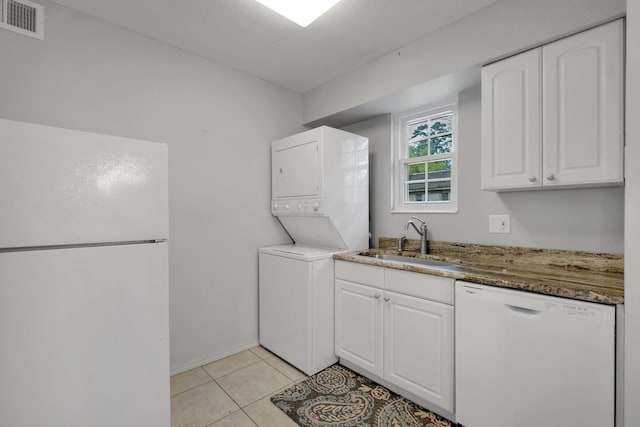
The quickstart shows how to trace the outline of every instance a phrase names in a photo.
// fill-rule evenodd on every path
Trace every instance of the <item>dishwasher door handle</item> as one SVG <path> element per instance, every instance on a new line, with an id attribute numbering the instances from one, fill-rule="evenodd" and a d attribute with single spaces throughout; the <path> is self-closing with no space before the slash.
<path id="1" fill-rule="evenodd" d="M 541 313 L 542 312 L 538 310 L 521 307 L 508 304 L 503 304 L 507 307 L 512 311 L 528 315 L 536 315 Z"/>

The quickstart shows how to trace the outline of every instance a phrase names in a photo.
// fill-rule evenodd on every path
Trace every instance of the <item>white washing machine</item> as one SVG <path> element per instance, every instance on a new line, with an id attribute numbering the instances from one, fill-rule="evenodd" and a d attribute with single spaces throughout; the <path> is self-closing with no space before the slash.
<path id="1" fill-rule="evenodd" d="M 294 241 L 293 245 L 259 248 L 259 300 L 260 344 L 310 376 L 339 360 L 334 354 L 334 254 L 369 248 L 368 197 L 368 141 L 365 137 L 324 126 L 272 142 L 272 190 L 271 211 L 278 219 Z"/>
<path id="2" fill-rule="evenodd" d="M 311 375 L 337 362 L 337 358 L 334 353 L 334 264 L 332 256 L 343 251 L 339 251 L 293 245 L 267 247 L 259 249 L 260 344 L 306 374 Z"/>

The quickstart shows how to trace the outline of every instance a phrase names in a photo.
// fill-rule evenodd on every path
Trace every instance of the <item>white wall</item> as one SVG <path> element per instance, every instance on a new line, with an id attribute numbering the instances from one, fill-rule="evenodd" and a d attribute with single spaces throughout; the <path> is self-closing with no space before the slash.
<path id="1" fill-rule="evenodd" d="M 478 65 L 482 65 L 492 60 L 548 41 L 623 15 L 625 11 L 625 0 L 501 0 L 406 46 L 388 54 L 364 66 L 338 77 L 304 94 L 304 123 L 315 122 L 345 112 L 353 114 L 350 110 L 433 80 Z M 331 121 L 340 122 L 334 116 Z"/>
<path id="2" fill-rule="evenodd" d="M 93 19 L 47 1 L 42 1 L 46 8 L 45 40 L 41 41 L 0 29 L 0 53 L 2 68 L 0 83 L 0 117 L 5 118 L 168 143 L 170 168 L 170 279 L 171 365 L 174 372 L 256 344 L 258 337 L 257 299 L 257 248 L 264 245 L 288 242 L 286 234 L 269 213 L 270 185 L 270 141 L 301 130 L 301 97 L 294 93 L 152 40 Z"/>
<path id="3" fill-rule="evenodd" d="M 640 116 L 640 83 L 637 76 L 640 76 L 640 0 L 627 0 L 627 40 L 626 121 L 626 182 L 625 205 L 625 306 L 626 310 L 625 321 L 626 328 L 625 339 L 625 357 L 626 361 L 625 372 L 625 426 L 630 427 L 640 424 L 640 361 L 640 263 L 640 225 L 639 221 L 640 215 L 640 124 L 637 120 Z"/>
<path id="4" fill-rule="evenodd" d="M 480 86 L 462 92 L 459 96 L 458 136 L 459 140 L 459 210 L 457 214 L 424 214 L 416 215 L 426 220 L 429 226 L 428 238 L 434 240 L 545 248 L 623 253 L 624 187 L 607 188 L 499 193 L 480 191 Z M 418 239 L 417 234 L 412 229 L 405 231 L 404 226 L 410 218 L 409 214 L 390 214 L 391 186 L 391 119 L 389 114 L 345 127 L 349 131 L 369 137 L 370 141 L 370 199 L 373 239 L 376 244 L 379 237 L 396 237 L 405 233 L 409 238 Z M 511 234 L 489 234 L 488 218 L 490 214 L 511 214 Z"/>

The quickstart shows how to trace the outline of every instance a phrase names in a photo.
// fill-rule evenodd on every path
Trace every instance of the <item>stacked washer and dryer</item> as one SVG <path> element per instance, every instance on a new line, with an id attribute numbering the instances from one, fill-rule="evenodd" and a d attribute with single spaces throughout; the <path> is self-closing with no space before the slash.
<path id="1" fill-rule="evenodd" d="M 369 248 L 368 138 L 324 126 L 272 142 L 272 192 L 271 211 L 279 220 L 293 240 L 294 244 L 259 248 L 259 302 L 260 344 L 309 376 L 338 361 L 334 349 L 334 254 Z"/>

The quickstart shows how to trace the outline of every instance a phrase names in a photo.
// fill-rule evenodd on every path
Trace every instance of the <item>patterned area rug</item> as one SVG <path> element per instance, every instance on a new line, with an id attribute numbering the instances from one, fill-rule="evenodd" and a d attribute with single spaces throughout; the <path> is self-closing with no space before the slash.
<path id="1" fill-rule="evenodd" d="M 310 427 L 436 427 L 452 427 L 451 422 L 421 407 L 342 366 L 336 364 L 289 388 L 271 397 L 271 401 L 299 425 Z"/>

